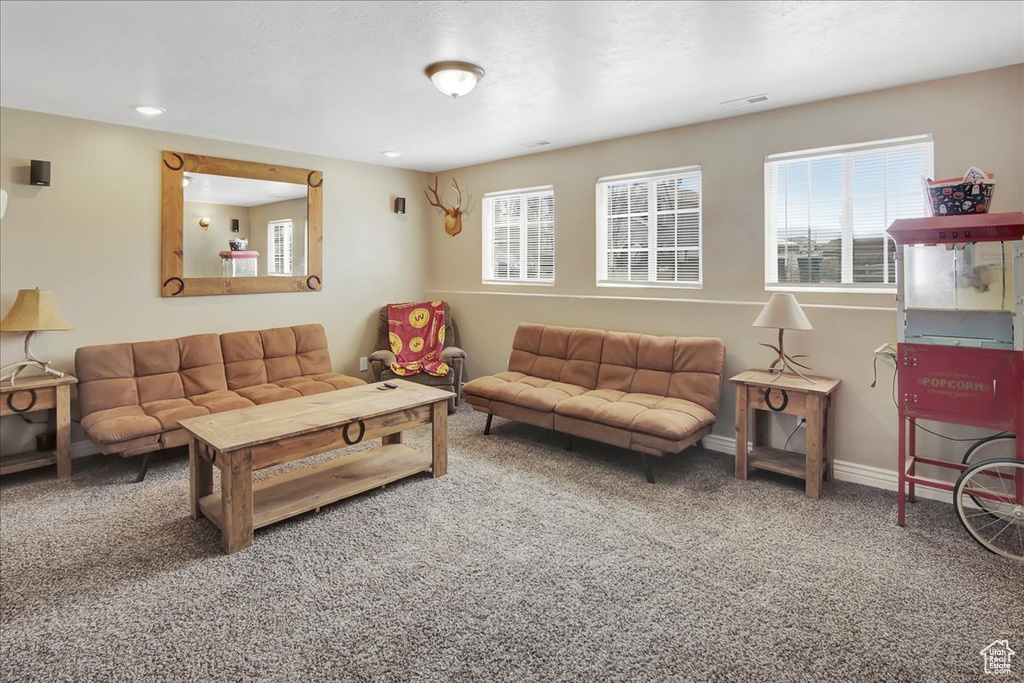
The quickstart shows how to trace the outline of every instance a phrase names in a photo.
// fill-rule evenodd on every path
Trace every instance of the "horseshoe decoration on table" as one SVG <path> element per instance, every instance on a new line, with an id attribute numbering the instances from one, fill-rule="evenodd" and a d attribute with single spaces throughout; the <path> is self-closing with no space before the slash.
<path id="1" fill-rule="evenodd" d="M 781 392 L 782 398 L 782 403 L 778 406 L 773 405 L 771 401 L 771 396 L 772 388 L 766 388 L 764 392 L 764 401 L 766 405 L 771 411 L 776 412 L 784 411 L 788 404 L 788 393 L 783 389 L 777 389 Z"/>

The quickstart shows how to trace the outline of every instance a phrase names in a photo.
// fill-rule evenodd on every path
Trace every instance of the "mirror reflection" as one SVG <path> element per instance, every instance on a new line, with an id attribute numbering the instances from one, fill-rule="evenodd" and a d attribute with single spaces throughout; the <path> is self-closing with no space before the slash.
<path id="1" fill-rule="evenodd" d="M 307 185 L 190 172 L 186 171 L 183 177 L 183 257 L 185 278 L 291 276 L 307 275 L 308 249 Z"/>

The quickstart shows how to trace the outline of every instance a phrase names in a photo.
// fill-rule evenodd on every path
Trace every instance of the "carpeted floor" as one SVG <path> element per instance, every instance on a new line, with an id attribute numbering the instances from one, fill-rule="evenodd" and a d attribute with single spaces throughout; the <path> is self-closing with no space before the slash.
<path id="1" fill-rule="evenodd" d="M 587 441 L 567 453 L 556 434 L 495 418 L 491 436 L 482 436 L 484 417 L 463 407 L 450 421 L 449 475 L 437 480 L 419 476 L 256 532 L 253 548 L 225 557 L 213 526 L 188 518 L 187 457 L 157 459 L 144 483 L 132 484 L 136 463 L 98 456 L 76 462 L 72 480 L 58 483 L 47 470 L 4 477 L 0 491 L 0 676 L 3 681 L 793 681 L 958 681 L 983 679 L 980 649 L 1007 637 L 1019 654 L 1014 673 L 1024 672 L 1024 566 L 988 554 L 966 536 L 949 505 L 925 500 L 911 506 L 906 529 L 895 525 L 895 494 L 842 482 L 830 484 L 820 502 L 805 499 L 801 482 L 766 473 L 736 482 L 729 456 L 696 450 L 655 464 L 656 486 L 646 484 L 635 455 Z M 428 449 L 429 427 L 408 432 L 407 443 Z"/>

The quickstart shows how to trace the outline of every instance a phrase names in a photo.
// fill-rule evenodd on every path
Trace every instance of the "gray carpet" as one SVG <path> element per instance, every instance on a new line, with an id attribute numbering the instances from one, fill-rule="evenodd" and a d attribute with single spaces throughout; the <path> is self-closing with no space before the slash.
<path id="1" fill-rule="evenodd" d="M 491 437 L 481 435 L 484 417 L 463 407 L 450 421 L 450 471 L 445 478 L 415 477 L 256 532 L 253 548 L 225 557 L 213 526 L 188 518 L 187 458 L 165 456 L 156 460 L 145 483 L 130 484 L 136 463 L 98 456 L 76 462 L 74 478 L 58 483 L 47 470 L 4 477 L 0 493 L 0 677 L 4 681 L 768 681 L 955 681 L 983 679 L 980 649 L 1004 637 L 1018 653 L 1014 674 L 1024 672 L 1024 566 L 990 555 L 966 536 L 949 505 L 924 500 L 911 506 L 905 530 L 895 525 L 895 494 L 841 482 L 830 484 L 818 502 L 804 498 L 800 481 L 759 473 L 748 482 L 734 481 L 730 456 L 696 450 L 655 464 L 656 486 L 645 482 L 635 455 L 586 441 L 565 453 L 559 435 L 496 418 Z M 411 431 L 406 442 L 426 450 L 429 428 Z"/>

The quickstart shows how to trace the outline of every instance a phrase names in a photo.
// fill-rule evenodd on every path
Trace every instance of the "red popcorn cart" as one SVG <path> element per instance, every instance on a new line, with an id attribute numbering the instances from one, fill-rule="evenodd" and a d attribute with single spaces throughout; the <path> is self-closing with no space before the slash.
<path id="1" fill-rule="evenodd" d="M 887 231 L 896 243 L 898 326 L 897 370 L 899 423 L 898 490 L 898 525 L 905 525 L 906 499 L 914 500 L 916 485 L 953 492 L 957 513 L 966 530 L 984 547 L 1006 557 L 1024 561 L 1024 289 L 1021 282 L 1024 245 L 1024 213 L 947 216 L 895 220 Z M 960 464 L 918 455 L 916 443 L 917 420 L 928 420 L 992 429 L 998 432 L 974 445 Z M 961 471 L 956 484 L 917 475 L 919 463 Z M 1000 441 L 1006 457 L 980 458 L 987 445 Z"/>

